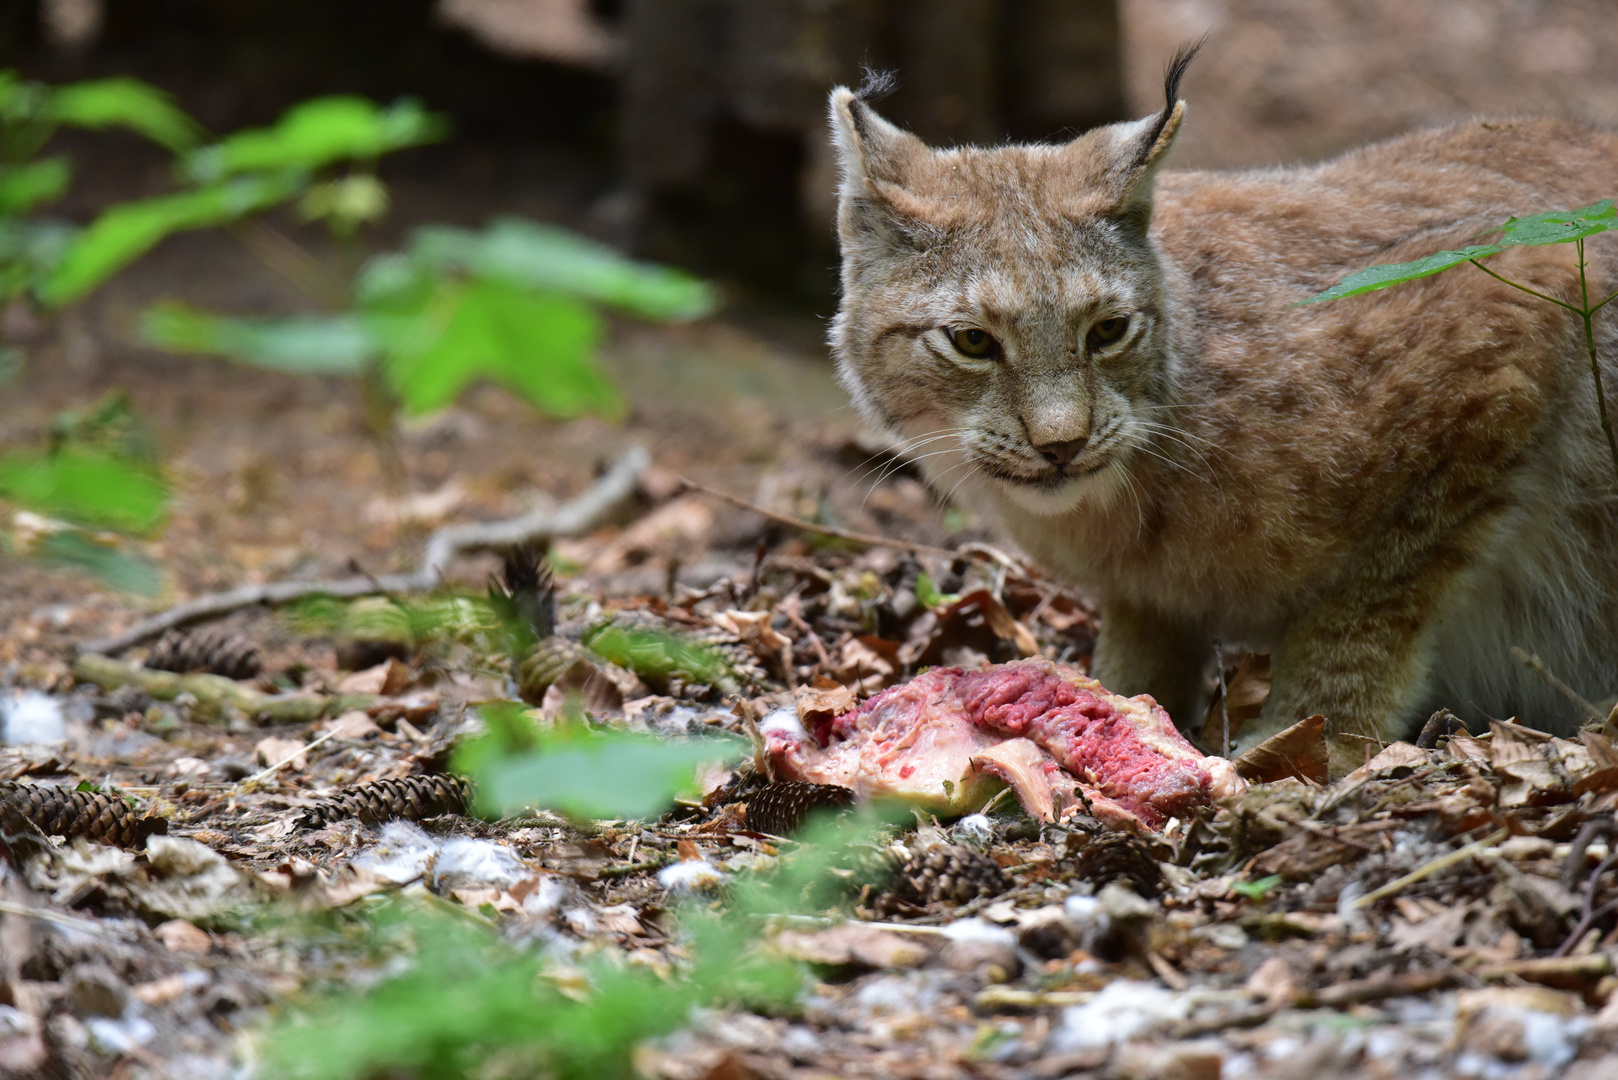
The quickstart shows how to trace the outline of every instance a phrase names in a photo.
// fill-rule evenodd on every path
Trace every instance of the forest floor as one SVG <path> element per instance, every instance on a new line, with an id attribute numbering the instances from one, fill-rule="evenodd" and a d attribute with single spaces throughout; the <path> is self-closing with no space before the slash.
<path id="1" fill-rule="evenodd" d="M 234 680 L 179 683 L 145 668 L 154 640 L 93 660 L 79 650 L 176 601 L 243 585 L 393 573 L 417 566 L 427 537 L 445 523 L 505 519 L 585 494 L 632 445 L 650 453 L 633 493 L 583 534 L 556 539 L 558 635 L 542 645 L 558 683 L 586 693 L 594 721 L 677 739 L 715 730 L 746 735 L 746 716 L 871 695 L 939 664 L 974 668 L 1036 655 L 1083 670 L 1098 626 L 1086 603 L 1009 555 L 989 524 L 935 498 L 912 469 L 863 436 L 824 358 L 821 321 L 754 313 L 670 328 L 618 324 L 603 359 L 627 399 L 621 418 L 551 421 L 487 386 L 400 432 L 403 480 L 391 489 L 352 386 L 147 353 L 126 346 L 133 312 L 167 294 L 232 311 L 287 308 L 286 292 L 226 242 L 182 236 L 54 328 L 7 327 L 28 340 L 29 367 L 7 390 L 0 443 L 38 444 L 59 414 L 123 389 L 155 438 L 175 493 L 167 529 L 135 549 L 164 568 L 164 594 L 142 601 L 30 562 L 0 562 L 0 704 L 0 1076 L 210 1078 L 250 1074 L 334 998 L 357 1017 L 410 955 L 358 932 L 385 903 L 474 927 L 490 955 L 536 956 L 568 1000 L 588 1008 L 592 963 L 648 971 L 677 988 L 693 958 L 680 933 L 681 903 L 718 908 L 809 848 L 748 828 L 743 805 L 761 789 L 746 766 L 708 779 L 702 800 L 650 821 L 576 822 L 546 811 L 489 821 L 467 815 L 445 773 L 453 749 L 488 725 L 480 705 L 525 690 L 544 715 L 558 710 L 544 674 L 518 673 L 479 635 L 423 632 L 404 642 L 300 609 L 243 608 L 215 622 L 226 643 L 190 646 L 198 669 L 256 651 L 257 669 Z M 762 951 L 801 963 L 802 988 L 776 1007 L 703 1006 L 632 1053 L 637 1071 L 674 1080 L 853 1077 L 1608 1077 L 1618 1069 L 1618 751 L 1601 733 L 1557 740 L 1502 722 L 1489 730 L 1371 749 L 1366 767 L 1343 780 L 1271 779 L 1144 835 L 1106 831 L 1084 814 L 1049 826 L 1002 800 L 986 817 L 923 822 L 884 835 L 879 860 L 838 877 L 845 890 L 813 911 L 759 923 Z M 617 623 L 702 639 L 734 663 L 724 686 L 579 653 L 581 638 Z M 685 476 L 780 515 L 895 539 L 901 546 L 848 544 L 688 489 Z M 1265 694 L 1263 662 L 1231 656 L 1226 710 L 1237 724 Z M 456 560 L 442 594 L 481 595 L 501 560 L 493 553 Z M 378 1034 L 370 1069 L 304 1075 L 415 1075 Z M 489 203 L 547 218 L 566 214 L 484 185 Z M 1222 712 L 1214 706 L 1185 733 L 1216 753 Z M 467 218 L 414 195 L 400 195 L 416 220 Z M 492 1057 L 474 1075 L 519 1075 L 535 1059 Z M 9 805 L 48 829 L 46 840 L 3 810 Z"/>
<path id="2" fill-rule="evenodd" d="M 554 543 L 562 641 L 616 619 L 697 636 L 731 651 L 737 682 L 724 689 L 642 671 L 590 706 L 597 721 L 670 735 L 742 729 L 737 700 L 765 709 L 841 686 L 868 695 L 940 662 L 971 667 L 1036 654 L 1083 668 L 1097 625 L 1082 601 L 1017 562 L 836 543 L 679 486 L 683 474 L 786 515 L 942 548 L 995 539 L 960 509 L 939 506 L 910 469 L 863 442 L 806 325 L 758 322 L 618 328 L 606 359 L 629 399 L 624 420 L 543 421 L 499 391 L 484 389 L 402 435 L 409 491 L 390 495 L 346 387 L 191 361 L 127 355 L 72 356 L 71 324 L 54 339 L 61 352 L 31 371 L 6 425 L 18 437 L 116 382 L 160 436 L 177 492 L 169 528 L 143 551 L 168 569 L 168 595 L 142 605 L 59 571 L 8 563 L 0 634 L 13 736 L 52 701 L 64 727 L 0 746 L 0 777 L 11 794 L 94 784 L 166 819 L 166 835 L 146 838 L 80 822 L 42 848 L 6 825 L 8 863 L 0 863 L 0 1070 L 16 1076 L 238 1076 L 289 1031 L 271 1021 L 317 1005 L 335 984 L 361 996 L 398 963 L 319 918 L 368 911 L 385 895 L 426 910 L 458 909 L 515 951 L 539 949 L 557 965 L 614 954 L 679 980 L 683 961 L 668 867 L 701 862 L 725 882 L 764 875 L 795 846 L 745 827 L 746 776 L 711 782 L 706 800 L 658 820 L 581 824 L 547 813 L 488 822 L 465 816 L 434 781 L 454 744 L 482 727 L 476 703 L 511 696 L 512 672 L 465 640 L 424 640 L 402 649 L 263 607 L 236 612 L 217 624 L 242 638 L 192 660 L 199 667 L 251 642 L 261 660 L 247 692 L 324 696 L 325 713 L 293 722 L 263 721 L 145 677 L 149 641 L 98 667 L 74 651 L 177 599 L 252 582 L 384 573 L 414 566 L 426 534 L 445 521 L 501 519 L 580 494 L 633 442 L 652 454 L 635 494 L 598 528 Z M 644 1074 L 668 1077 L 1606 1077 L 1618 1045 L 1613 810 L 1618 801 L 1618 752 L 1599 734 L 1563 741 L 1502 724 L 1425 749 L 1398 743 L 1337 784 L 1268 782 L 1149 836 L 1108 833 L 1086 817 L 1044 826 L 1005 802 L 987 817 L 890 835 L 905 847 L 824 912 L 773 926 L 770 949 L 803 962 L 806 982 L 787 1009 L 700 1008 L 677 1033 L 643 1043 L 632 1060 Z M 1264 694 L 1263 668 L 1249 659 L 1231 670 L 1229 711 L 1239 720 Z M 458 561 L 447 586 L 478 594 L 499 563 L 493 556 Z M 386 806 L 359 812 L 351 785 L 410 778 Z"/>

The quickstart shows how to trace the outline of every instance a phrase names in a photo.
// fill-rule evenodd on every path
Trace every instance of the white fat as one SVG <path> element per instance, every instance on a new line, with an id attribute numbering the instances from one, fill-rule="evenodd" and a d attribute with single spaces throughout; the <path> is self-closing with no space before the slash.
<path id="1" fill-rule="evenodd" d="M 788 739 L 794 738 L 802 740 L 808 739 L 808 734 L 794 710 L 783 708 L 778 708 L 765 715 L 759 723 L 760 733 L 768 740 L 772 734 Z"/>

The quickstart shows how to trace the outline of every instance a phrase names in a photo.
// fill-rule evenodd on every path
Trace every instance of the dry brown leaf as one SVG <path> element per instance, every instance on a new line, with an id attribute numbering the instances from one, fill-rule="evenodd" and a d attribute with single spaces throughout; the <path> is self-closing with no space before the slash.
<path id="1" fill-rule="evenodd" d="M 954 606 L 976 605 L 995 634 L 1014 645 L 1022 658 L 1039 655 L 1039 646 L 1031 631 L 1023 624 L 1012 617 L 1003 605 L 988 590 L 977 590 L 962 597 Z"/>
<path id="2" fill-rule="evenodd" d="M 1423 750 L 1411 743 L 1401 741 L 1389 744 L 1369 760 L 1337 782 L 1338 789 L 1343 790 L 1368 780 L 1384 770 L 1400 767 L 1417 768 L 1431 763 L 1430 751 Z"/>
<path id="3" fill-rule="evenodd" d="M 382 729 L 375 723 L 367 712 L 362 710 L 352 710 L 328 721 L 323 725 L 322 730 L 328 732 L 334 732 L 334 738 L 354 740 L 361 739 L 371 735 L 382 735 Z"/>
<path id="4" fill-rule="evenodd" d="M 344 694 L 367 694 L 394 696 L 406 689 L 412 680 L 411 668 L 394 658 L 390 658 L 382 663 L 362 671 L 352 673 L 341 680 L 337 687 L 338 692 Z"/>
<path id="5" fill-rule="evenodd" d="M 832 674 L 838 682 L 862 694 L 872 694 L 893 684 L 901 667 L 898 657 L 900 645 L 873 635 L 864 635 L 849 639 L 841 648 Z"/>
<path id="6" fill-rule="evenodd" d="M 187 921 L 176 919 L 159 924 L 152 932 L 171 952 L 202 955 L 211 951 L 212 940 L 209 934 Z"/>
<path id="7" fill-rule="evenodd" d="M 994 656 L 1001 642 L 1009 643 L 1017 655 L 1024 657 L 1039 655 L 1038 643 L 1026 626 L 1014 619 L 1001 603 L 987 589 L 978 589 L 962 596 L 947 606 L 917 619 L 912 629 L 913 638 L 900 652 L 901 663 L 914 666 L 961 665 L 968 655 Z"/>
<path id="8" fill-rule="evenodd" d="M 1466 933 L 1468 922 L 1476 915 L 1478 907 L 1474 902 L 1445 908 L 1441 913 L 1423 918 L 1418 922 L 1402 916 L 1392 916 L 1388 937 L 1393 947 L 1401 951 L 1409 951 L 1425 948 L 1438 955 L 1448 955 L 1449 951 Z"/>
<path id="9" fill-rule="evenodd" d="M 1595 765 L 1600 768 L 1618 767 L 1618 748 L 1611 738 L 1599 732 L 1584 728 L 1578 733 L 1578 737 L 1585 747 Z"/>
<path id="10" fill-rule="evenodd" d="M 255 758 L 259 763 L 267 768 L 285 760 L 296 753 L 287 766 L 299 772 L 307 768 L 307 754 L 297 752 L 307 745 L 307 741 L 270 736 L 260 740 L 255 746 Z"/>
<path id="11" fill-rule="evenodd" d="M 813 686 L 797 688 L 794 694 L 798 717 L 806 730 L 815 731 L 818 726 L 853 709 L 857 701 L 856 693 L 850 688 L 825 677 L 817 677 Z"/>
<path id="12" fill-rule="evenodd" d="M 857 965 L 870 968 L 897 968 L 916 967 L 925 962 L 930 954 L 926 947 L 913 939 L 891 931 L 854 923 L 847 923 L 818 931 L 783 931 L 774 938 L 775 947 L 787 955 L 805 962 L 831 966 Z"/>
<path id="13" fill-rule="evenodd" d="M 1297 999 L 1304 986 L 1297 972 L 1282 956 L 1272 956 L 1260 964 L 1248 978 L 1244 986 L 1245 991 L 1261 999 L 1266 1006 L 1277 1007 L 1290 1004 Z"/>
<path id="14" fill-rule="evenodd" d="M 1289 880 L 1301 880 L 1311 877 L 1332 866 L 1362 857 L 1377 845 L 1379 835 L 1390 826 L 1391 822 L 1373 821 L 1318 830 L 1298 831 L 1280 844 L 1260 854 L 1253 862 L 1250 872 L 1257 877 L 1278 874 Z"/>
<path id="15" fill-rule="evenodd" d="M 733 610 L 717 613 L 712 618 L 713 625 L 741 641 L 758 659 L 776 663 L 786 663 L 787 650 L 791 648 L 791 641 L 772 626 L 773 613 L 769 611 L 748 612 Z"/>
<path id="16" fill-rule="evenodd" d="M 1269 654 L 1243 654 L 1225 681 L 1225 707 L 1221 709 L 1221 695 L 1216 691 L 1206 712 L 1199 738 L 1201 746 L 1218 748 L 1223 740 L 1225 716 L 1229 717 L 1229 733 L 1233 741 L 1244 723 L 1258 718 L 1270 692 L 1271 680 L 1271 665 Z"/>
<path id="17" fill-rule="evenodd" d="M 1490 740 L 1458 734 L 1449 738 L 1446 744 L 1447 752 L 1456 759 L 1482 765 L 1490 765 Z"/>
<path id="18" fill-rule="evenodd" d="M 1327 780 L 1328 751 L 1323 737 L 1325 718 L 1318 714 L 1305 719 L 1278 733 L 1233 760 L 1237 770 L 1243 778 L 1256 783 L 1274 782 L 1291 776 L 1312 784 L 1324 784 Z"/>

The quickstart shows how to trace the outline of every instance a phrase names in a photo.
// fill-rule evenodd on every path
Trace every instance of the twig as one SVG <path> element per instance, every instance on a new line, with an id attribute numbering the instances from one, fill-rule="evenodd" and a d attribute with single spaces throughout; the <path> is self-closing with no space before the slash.
<path id="1" fill-rule="evenodd" d="M 0 900 L 0 914 L 8 914 L 26 918 L 32 918 L 50 922 L 93 936 L 102 937 L 112 936 L 108 930 L 96 922 L 42 908 L 37 908 L 2 900 Z"/>
<path id="2" fill-rule="evenodd" d="M 1605 718 L 1599 709 L 1554 675 L 1536 654 L 1531 654 L 1516 646 L 1512 646 L 1511 651 L 1514 658 L 1526 666 L 1546 682 L 1551 687 L 1584 712 L 1588 718 L 1598 723 L 1604 724 Z"/>
<path id="3" fill-rule="evenodd" d="M 645 449 L 632 446 L 588 491 L 557 508 L 537 510 L 513 519 L 483 523 L 464 523 L 441 527 L 430 536 L 421 566 L 408 573 L 307 582 L 281 582 L 259 586 L 248 586 L 193 599 L 143 621 L 119 634 L 79 644 L 80 653 L 116 653 L 176 626 L 218 616 L 255 604 L 278 605 L 316 595 L 349 598 L 380 593 L 405 593 L 427 591 L 438 585 L 455 556 L 474 550 L 513 546 L 535 539 L 578 534 L 594 527 L 634 491 L 639 477 L 650 461 Z"/>
<path id="4" fill-rule="evenodd" d="M 1401 891 L 1405 888 L 1457 863 L 1469 858 L 1504 839 L 1508 834 L 1508 830 L 1500 829 L 1484 838 L 1473 842 L 1421 865 L 1414 870 L 1357 899 L 1352 906 L 1356 910 Z"/>
<path id="5" fill-rule="evenodd" d="M 683 488 L 713 497 L 778 522 L 800 530 L 846 540 L 867 546 L 886 547 L 921 555 L 931 555 L 953 559 L 966 554 L 978 554 L 982 545 L 972 545 L 972 551 L 948 549 L 822 525 L 789 515 L 770 510 L 758 504 L 682 476 L 679 480 Z"/>
<path id="6" fill-rule="evenodd" d="M 218 714 L 226 705 L 262 722 L 310 722 L 330 713 L 366 708 L 374 702 L 375 694 L 343 694 L 331 695 L 306 692 L 270 695 L 222 676 L 204 673 L 184 675 L 150 669 L 94 653 L 85 653 L 74 660 L 72 672 L 76 679 L 96 684 L 110 690 L 128 685 L 137 687 L 154 699 L 172 701 L 189 693 L 208 714 Z"/>
<path id="7" fill-rule="evenodd" d="M 1618 851 L 1608 854 L 1588 877 L 1584 890 L 1581 918 L 1553 955 L 1557 957 L 1566 957 L 1572 950 L 1594 922 L 1618 907 L 1618 900 L 1613 900 L 1596 907 L 1595 898 L 1600 878 L 1618 862 Z"/>

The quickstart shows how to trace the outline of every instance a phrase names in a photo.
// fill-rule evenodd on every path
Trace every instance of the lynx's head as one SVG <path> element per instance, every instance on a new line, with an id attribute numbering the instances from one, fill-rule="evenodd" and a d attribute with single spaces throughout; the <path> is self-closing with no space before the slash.
<path id="1" fill-rule="evenodd" d="M 875 114 L 867 93 L 838 88 L 831 96 L 831 122 L 841 167 L 839 205 L 843 298 L 831 335 L 841 380 L 866 418 L 910 440 L 937 483 L 947 486 L 971 477 L 1035 514 L 1055 514 L 1110 499 L 1127 484 L 1129 462 L 1160 424 L 1169 387 L 1167 328 L 1161 267 L 1147 235 L 1154 177 L 1181 124 L 1185 104 L 1176 100 L 1178 82 L 1195 49 L 1177 54 L 1166 77 L 1167 105 L 1157 116 L 1095 129 L 1066 144 L 936 150 Z"/>

